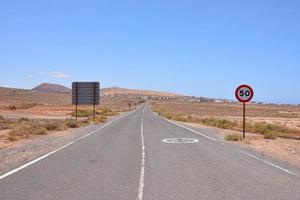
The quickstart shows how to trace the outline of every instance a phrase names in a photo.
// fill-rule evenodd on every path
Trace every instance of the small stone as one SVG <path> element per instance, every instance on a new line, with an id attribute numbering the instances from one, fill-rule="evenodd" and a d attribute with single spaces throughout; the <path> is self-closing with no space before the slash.
<path id="1" fill-rule="evenodd" d="M 296 151 L 292 151 L 292 154 L 296 154 Z"/>

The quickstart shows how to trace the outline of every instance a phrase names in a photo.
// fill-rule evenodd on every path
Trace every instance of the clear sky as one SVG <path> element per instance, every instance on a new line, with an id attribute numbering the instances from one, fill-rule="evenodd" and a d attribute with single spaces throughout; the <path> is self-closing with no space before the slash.
<path id="1" fill-rule="evenodd" d="M 1 74 L 0 85 L 21 88 L 31 88 L 42 82 L 60 83 L 70 87 L 72 81 L 100 81 L 103 87 L 117 86 L 130 88 L 160 90 L 189 95 L 234 99 L 234 90 L 238 84 L 245 83 L 252 85 L 255 90 L 254 100 L 281 103 L 300 103 L 300 1 L 296 0 L 160 0 L 146 1 L 92 0 L 11 0 L 0 2 L 0 64 Z"/>

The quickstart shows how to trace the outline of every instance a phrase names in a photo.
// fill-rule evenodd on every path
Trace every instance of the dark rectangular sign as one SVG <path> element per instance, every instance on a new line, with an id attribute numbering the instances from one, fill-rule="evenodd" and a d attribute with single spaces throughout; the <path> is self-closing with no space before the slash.
<path id="1" fill-rule="evenodd" d="M 72 85 L 72 104 L 75 105 L 98 105 L 100 102 L 100 86 L 99 82 L 73 82 Z"/>

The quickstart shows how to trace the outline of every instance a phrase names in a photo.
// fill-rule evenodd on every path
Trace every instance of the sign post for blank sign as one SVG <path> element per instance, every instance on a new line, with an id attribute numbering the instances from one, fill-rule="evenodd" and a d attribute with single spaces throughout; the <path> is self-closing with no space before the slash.
<path id="1" fill-rule="evenodd" d="M 243 103 L 243 139 L 245 139 L 246 120 L 246 103 L 251 101 L 254 95 L 254 92 L 252 88 L 248 85 L 241 85 L 236 89 L 235 93 L 235 97 L 236 95 L 237 100 Z"/>
<path id="2" fill-rule="evenodd" d="M 72 85 L 72 104 L 76 106 L 76 119 L 77 121 L 78 111 L 78 105 L 93 105 L 93 118 L 95 122 L 96 109 L 95 111 L 96 104 L 97 105 L 99 105 L 100 101 L 100 93 L 99 95 L 100 90 L 100 86 L 99 82 L 73 82 Z"/>

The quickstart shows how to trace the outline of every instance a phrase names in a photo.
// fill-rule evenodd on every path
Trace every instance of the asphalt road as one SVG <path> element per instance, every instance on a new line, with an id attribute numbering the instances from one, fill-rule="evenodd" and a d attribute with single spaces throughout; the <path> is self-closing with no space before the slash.
<path id="1" fill-rule="evenodd" d="M 206 133 L 196 133 L 171 123 L 154 114 L 147 103 L 138 110 L 122 118 L 102 127 L 80 140 L 16 170 L 0 178 L 0 200 L 7 200 L 143 200 L 198 200 L 202 199 L 213 200 L 218 199 L 227 200 L 278 200 L 300 199 L 300 176 L 285 169 L 241 151 L 229 144 L 224 144 L 216 140 Z M 167 143 L 162 141 L 169 138 L 194 138 L 193 143 L 188 143 L 183 139 L 179 139 L 179 143 Z"/>

